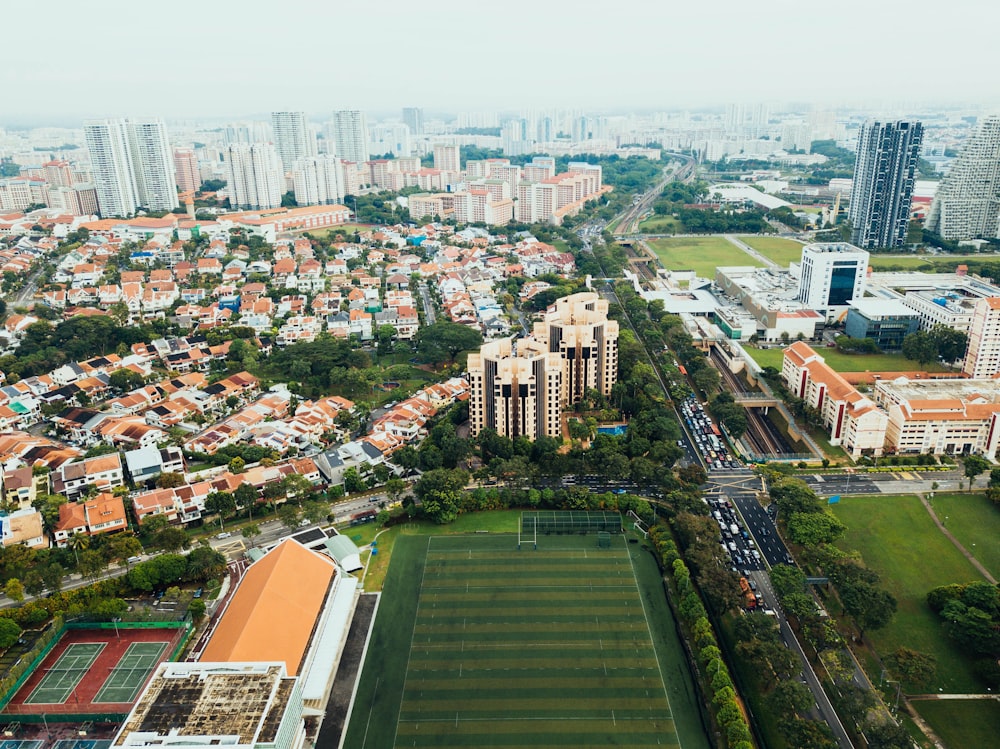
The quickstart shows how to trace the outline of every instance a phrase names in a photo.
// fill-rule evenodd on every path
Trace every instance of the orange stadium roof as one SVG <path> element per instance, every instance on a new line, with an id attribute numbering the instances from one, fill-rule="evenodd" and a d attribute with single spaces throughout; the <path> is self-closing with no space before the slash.
<path id="1" fill-rule="evenodd" d="M 298 675 L 312 635 L 336 573 L 335 563 L 290 539 L 281 543 L 249 568 L 199 660 L 208 662 L 284 661 L 289 675 Z"/>

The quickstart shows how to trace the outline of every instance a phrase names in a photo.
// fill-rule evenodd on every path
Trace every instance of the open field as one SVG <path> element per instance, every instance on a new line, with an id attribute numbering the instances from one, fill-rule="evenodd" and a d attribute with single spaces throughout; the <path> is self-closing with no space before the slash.
<path id="1" fill-rule="evenodd" d="M 779 237 L 770 237 L 751 235 L 747 236 L 739 236 L 738 239 L 786 269 L 789 263 L 801 261 L 803 244 L 796 241 Z"/>
<path id="2" fill-rule="evenodd" d="M 686 749 L 705 747 L 690 680 L 653 558 L 646 552 L 614 535 L 611 549 L 598 549 L 595 535 L 541 536 L 536 551 L 528 543 L 518 552 L 514 534 L 470 534 L 398 537 L 344 745 L 353 747 L 618 746 L 680 746 L 680 732 Z M 517 523 L 517 513 L 501 513 Z"/>
<path id="3" fill-rule="evenodd" d="M 755 266 L 760 264 L 722 236 L 707 236 L 705 237 L 688 237 L 647 240 L 647 244 L 653 250 L 664 267 L 671 270 L 694 270 L 699 276 L 714 280 L 716 268 L 720 266 Z"/>
<path id="4" fill-rule="evenodd" d="M 984 254 L 904 255 L 891 255 L 871 254 L 869 263 L 875 271 L 894 269 L 933 271 L 940 272 L 953 272 L 956 265 L 973 260 L 1000 260 L 1000 256 Z"/>
<path id="5" fill-rule="evenodd" d="M 946 527 L 958 540 L 994 577 L 1000 579 L 1000 534 L 1000 509 L 991 502 L 981 493 L 963 493 L 947 494 L 939 493 L 929 500 L 936 514 Z M 986 480 L 981 476 L 977 481 L 981 486 Z"/>
<path id="6" fill-rule="evenodd" d="M 317 239 L 324 238 L 338 231 L 344 231 L 350 234 L 361 231 L 361 232 L 373 229 L 374 227 L 370 225 L 365 225 L 350 223 L 324 228 L 307 230 L 301 233 L 308 233 L 313 237 Z"/>
<path id="7" fill-rule="evenodd" d="M 667 233 L 679 233 L 683 231 L 683 225 L 675 218 L 671 216 L 659 215 L 654 215 L 642 221 L 641 221 L 638 227 L 638 231 L 642 233 L 664 234 Z"/>
<path id="8" fill-rule="evenodd" d="M 821 347 L 816 349 L 830 367 L 839 372 L 903 372 L 917 370 L 932 372 L 944 372 L 950 369 L 938 363 L 929 363 L 922 367 L 916 362 L 907 359 L 901 354 L 878 354 L 862 355 L 841 353 L 837 349 Z M 777 346 L 767 349 L 760 349 L 745 345 L 746 352 L 762 367 L 771 366 L 781 371 L 784 350 Z"/>
<path id="9" fill-rule="evenodd" d="M 918 712 L 944 741 L 949 749 L 980 749 L 994 745 L 1000 732 L 1000 704 L 993 699 L 968 701 L 946 700 L 920 700 L 912 703 Z"/>
<path id="10" fill-rule="evenodd" d="M 968 693 L 981 691 L 981 685 L 972 673 L 968 659 L 944 636 L 938 616 L 926 604 L 926 593 L 941 585 L 982 579 L 973 566 L 937 528 L 917 497 L 912 495 L 880 496 L 844 496 L 839 503 L 830 507 L 849 529 L 837 545 L 844 550 L 859 550 L 867 566 L 879 572 L 884 586 L 898 599 L 898 611 L 887 628 L 867 633 L 881 655 L 886 655 L 903 646 L 934 655 L 937 660 L 937 673 L 927 692 Z"/>

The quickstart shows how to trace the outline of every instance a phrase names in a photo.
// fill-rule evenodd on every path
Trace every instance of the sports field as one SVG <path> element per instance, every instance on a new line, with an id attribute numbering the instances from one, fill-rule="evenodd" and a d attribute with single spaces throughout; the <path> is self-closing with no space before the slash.
<path id="1" fill-rule="evenodd" d="M 676 666 L 665 676 L 652 641 L 660 641 L 656 617 L 637 583 L 635 552 L 619 534 L 611 537 L 611 548 L 599 548 L 597 535 L 538 535 L 537 551 L 530 541 L 517 550 L 517 535 L 476 534 L 457 536 L 405 537 L 397 542 L 392 569 L 379 606 L 396 608 L 379 612 L 344 745 L 358 747 L 580 747 L 585 746 L 680 747 L 667 685 L 677 681 Z M 412 591 L 412 604 L 399 599 Z"/>
<path id="2" fill-rule="evenodd" d="M 665 269 L 673 270 L 693 270 L 701 277 L 714 280 L 716 269 L 720 266 L 760 266 L 761 264 L 741 249 L 721 236 L 707 236 L 705 237 L 681 237 L 665 239 L 651 239 L 646 242 L 656 255 Z"/>
<path id="3" fill-rule="evenodd" d="M 157 629 L 140 629 L 121 626 L 118 631 L 104 628 L 67 630 L 39 666 L 31 674 L 3 710 L 4 717 L 59 713 L 123 712 L 134 702 L 156 667 L 169 657 L 171 650 L 180 643 L 186 630 L 180 627 Z"/>
<path id="4" fill-rule="evenodd" d="M 907 359 L 901 354 L 876 354 L 862 355 L 843 353 L 831 348 L 817 346 L 815 349 L 830 367 L 839 372 L 897 372 L 920 371 L 935 372 L 954 371 L 936 362 L 931 362 L 921 366 L 917 362 Z M 780 347 L 772 347 L 768 349 L 761 349 L 746 345 L 745 350 L 761 367 L 772 366 L 781 371 L 783 363 L 784 349 Z"/>

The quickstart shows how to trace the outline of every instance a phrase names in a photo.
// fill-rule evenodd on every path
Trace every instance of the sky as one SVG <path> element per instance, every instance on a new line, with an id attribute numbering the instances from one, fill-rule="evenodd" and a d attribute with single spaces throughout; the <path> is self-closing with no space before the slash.
<path id="1" fill-rule="evenodd" d="M 439 112 L 557 107 L 597 111 L 662 110 L 743 102 L 799 102 L 832 103 L 932 102 L 992 105 L 1000 97 L 994 35 L 1000 19 L 1000 4 L 974 0 L 844 0 L 822 3 L 799 0 L 504 0 L 486 3 L 481 0 L 287 0 L 283 2 L 183 0 L 152 4 L 121 0 L 50 0 L 3 4 L 0 21 L 5 29 L 0 47 L 0 122 L 64 122 L 90 116 L 162 116 L 168 119 L 237 117 L 277 110 L 302 110 L 321 120 L 334 109 L 363 109 L 377 114 L 412 105 Z"/>

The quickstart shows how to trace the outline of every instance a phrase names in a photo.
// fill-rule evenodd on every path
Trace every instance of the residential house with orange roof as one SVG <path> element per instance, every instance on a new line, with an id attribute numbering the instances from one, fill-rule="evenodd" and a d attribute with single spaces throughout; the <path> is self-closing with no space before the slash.
<path id="1" fill-rule="evenodd" d="M 76 502 L 68 502 L 59 506 L 59 518 L 54 527 L 53 538 L 57 546 L 64 547 L 70 538 L 78 534 L 92 536 L 127 529 L 127 517 L 123 499 L 108 492 L 102 492 L 92 499 Z"/>
<path id="2" fill-rule="evenodd" d="M 118 452 L 91 458 L 84 458 L 78 461 L 64 464 L 52 472 L 52 481 L 53 493 L 62 494 L 72 501 L 84 495 L 92 484 L 99 490 L 110 490 L 124 485 L 123 467 Z"/>
<path id="3" fill-rule="evenodd" d="M 39 511 L 29 506 L 12 512 L 0 518 L 0 547 L 7 547 L 19 545 L 34 549 L 44 549 L 49 547 L 49 538 L 44 526 L 43 517 Z"/>

